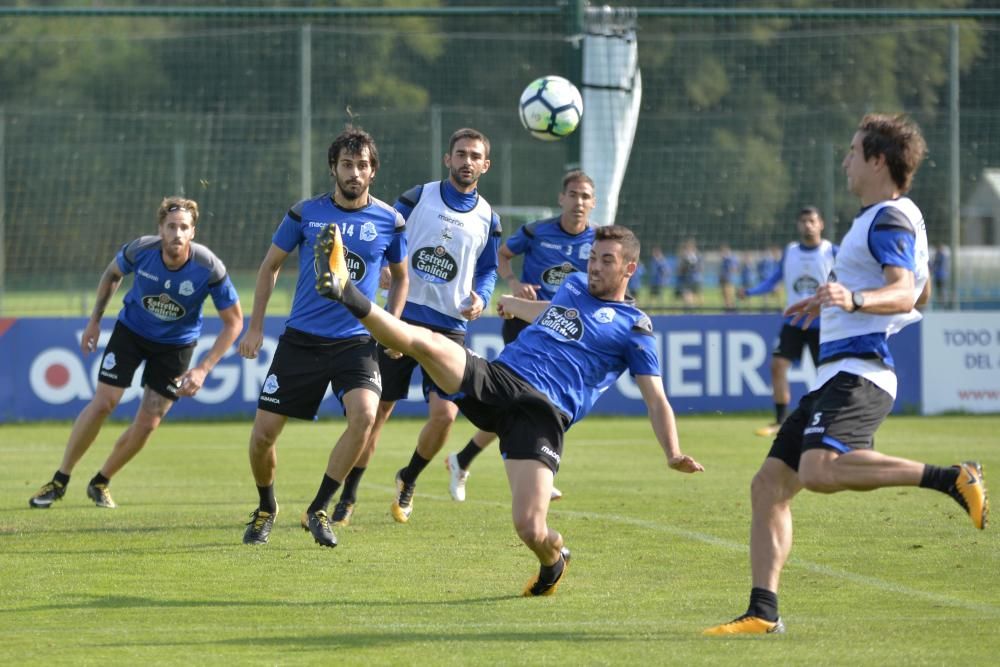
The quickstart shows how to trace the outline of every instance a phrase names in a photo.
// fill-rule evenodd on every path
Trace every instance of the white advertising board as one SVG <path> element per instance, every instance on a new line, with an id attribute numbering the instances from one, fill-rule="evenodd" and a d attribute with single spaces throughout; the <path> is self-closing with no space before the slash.
<path id="1" fill-rule="evenodd" d="M 953 313 L 927 313 L 922 323 L 922 404 L 924 414 L 937 414 L 950 411 L 977 413 L 1000 413 L 1000 312 L 969 312 Z"/>

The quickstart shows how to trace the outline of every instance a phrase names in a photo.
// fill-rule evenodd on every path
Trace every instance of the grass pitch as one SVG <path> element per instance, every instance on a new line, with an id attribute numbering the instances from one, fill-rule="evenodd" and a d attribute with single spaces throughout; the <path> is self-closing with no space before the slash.
<path id="1" fill-rule="evenodd" d="M 769 444 L 751 434 L 763 417 L 681 417 L 683 449 L 705 464 L 707 472 L 689 477 L 669 470 L 645 420 L 592 418 L 570 431 L 558 484 L 567 496 L 552 508 L 550 523 L 564 534 L 575 558 L 564 582 L 552 598 L 523 599 L 518 596 L 537 563 L 511 529 L 507 484 L 495 445 L 474 463 L 465 504 L 450 501 L 442 452 L 419 480 L 411 523 L 398 526 L 389 515 L 394 472 L 408 460 L 420 421 L 391 420 L 362 487 L 353 525 L 339 530 L 340 547 L 320 549 L 297 523 L 320 481 L 329 449 L 344 427 L 341 419 L 289 424 L 280 441 L 277 492 L 281 510 L 268 547 L 242 546 L 243 525 L 257 500 L 245 453 L 250 423 L 165 424 L 139 456 L 112 482 L 118 510 L 98 510 L 85 498 L 85 486 L 124 425 L 110 423 L 78 467 L 65 498 L 49 510 L 29 510 L 26 500 L 50 476 L 60 461 L 69 424 L 0 426 L 0 597 L 4 663 L 125 664 L 678 664 L 900 665 L 993 664 L 1000 653 L 1000 524 L 977 532 L 958 506 L 944 495 L 913 488 L 821 496 L 804 492 L 795 502 L 796 543 L 779 592 L 787 636 L 727 639 L 702 638 L 700 630 L 743 613 L 748 595 L 749 482 Z M 880 451 L 942 464 L 975 457 L 985 463 L 987 484 L 1000 494 L 1000 417 L 891 417 L 876 438 Z M 460 420 L 445 452 L 459 448 L 474 429 Z"/>

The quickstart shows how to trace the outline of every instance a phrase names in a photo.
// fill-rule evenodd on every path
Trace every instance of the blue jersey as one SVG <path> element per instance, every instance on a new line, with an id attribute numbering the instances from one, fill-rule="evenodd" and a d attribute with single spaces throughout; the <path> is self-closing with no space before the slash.
<path id="1" fill-rule="evenodd" d="M 378 285 L 380 268 L 384 258 L 393 264 L 405 261 L 406 253 L 403 218 L 391 206 L 371 196 L 367 205 L 359 209 L 347 210 L 335 204 L 329 192 L 298 203 L 286 214 L 272 239 L 273 244 L 289 253 L 299 248 L 299 273 L 291 311 L 285 325 L 313 335 L 331 339 L 341 339 L 367 334 L 366 330 L 341 304 L 320 296 L 315 289 L 317 273 L 314 255 L 314 244 L 317 236 L 329 223 L 336 223 L 340 227 L 351 281 L 370 299 L 374 300 Z"/>
<path id="2" fill-rule="evenodd" d="M 539 300 L 551 300 L 568 275 L 578 271 L 586 272 L 591 248 L 593 244 L 595 232 L 591 225 L 578 234 L 570 234 L 563 229 L 558 216 L 529 223 L 517 230 L 506 242 L 507 248 L 515 255 L 524 255 L 520 282 L 541 286 L 536 291 Z"/>
<path id="3" fill-rule="evenodd" d="M 652 272 L 651 285 L 658 288 L 668 287 L 672 273 L 669 262 L 666 257 L 652 258 Z"/>
<path id="4" fill-rule="evenodd" d="M 598 299 L 588 292 L 586 276 L 580 272 L 569 275 L 545 311 L 500 353 L 496 361 L 505 365 L 546 396 L 575 423 L 586 415 L 603 392 L 627 369 L 631 374 L 660 376 L 661 372 L 656 342 L 650 319 L 629 300 L 623 302 Z"/>
<path id="5" fill-rule="evenodd" d="M 721 255 L 719 271 L 719 282 L 722 284 L 735 284 L 739 271 L 739 262 L 735 256 L 731 254 Z"/>
<path id="6" fill-rule="evenodd" d="M 162 239 L 158 236 L 143 236 L 123 246 L 116 256 L 117 265 L 122 274 L 136 273 L 133 285 L 124 298 L 124 306 L 118 315 L 118 321 L 135 333 L 152 342 L 182 345 L 192 343 L 200 336 L 202 325 L 202 305 L 210 294 L 216 308 L 221 311 L 238 303 L 238 296 L 223 264 L 206 246 L 192 242 L 188 261 L 178 269 L 170 269 L 164 264 L 162 256 Z"/>

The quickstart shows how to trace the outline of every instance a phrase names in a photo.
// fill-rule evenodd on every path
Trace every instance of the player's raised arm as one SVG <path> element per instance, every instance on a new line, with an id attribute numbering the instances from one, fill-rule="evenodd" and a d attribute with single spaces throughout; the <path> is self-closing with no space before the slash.
<path id="1" fill-rule="evenodd" d="M 661 376 L 645 375 L 637 375 L 635 379 L 647 408 L 649 418 L 655 434 L 668 459 L 668 464 L 672 469 L 689 473 L 704 471 L 704 467 L 691 457 L 686 455 L 681 452 L 674 413 L 663 389 Z"/>

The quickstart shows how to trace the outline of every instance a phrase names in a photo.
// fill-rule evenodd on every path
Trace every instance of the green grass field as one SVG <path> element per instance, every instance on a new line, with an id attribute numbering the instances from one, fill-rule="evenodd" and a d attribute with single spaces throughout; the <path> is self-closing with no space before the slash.
<path id="1" fill-rule="evenodd" d="M 706 465 L 706 473 L 689 477 L 669 470 L 645 420 L 591 418 L 570 431 L 558 484 L 566 495 L 551 511 L 551 524 L 564 534 L 575 558 L 563 584 L 553 598 L 522 599 L 518 593 L 537 565 L 510 526 L 508 492 L 500 458 L 492 449 L 476 460 L 464 505 L 449 500 L 442 454 L 421 477 L 410 524 L 396 525 L 389 516 L 394 471 L 408 460 L 420 421 L 392 420 L 363 484 L 353 526 L 339 530 L 340 547 L 322 550 L 298 527 L 298 518 L 320 482 L 329 448 L 342 429 L 342 420 L 289 424 L 279 444 L 278 498 L 282 508 L 268 547 L 242 546 L 243 523 L 257 502 L 246 454 L 249 423 L 166 424 L 112 485 L 119 510 L 98 510 L 85 497 L 86 480 L 98 469 L 122 425 L 110 424 L 77 469 L 66 497 L 51 510 L 30 510 L 26 500 L 59 464 L 68 424 L 1 426 L 0 610 L 4 663 L 101 664 L 459 664 L 894 665 L 994 665 L 1000 652 L 1000 526 L 977 532 L 957 505 L 943 495 L 917 488 L 822 496 L 804 493 L 795 501 L 796 541 L 780 595 L 788 635 L 723 640 L 699 636 L 702 629 L 743 612 L 748 594 L 748 484 L 769 444 L 751 433 L 762 417 L 681 417 L 683 448 Z M 985 463 L 987 482 L 1000 490 L 1000 417 L 891 417 L 878 435 L 879 450 L 943 464 L 974 457 Z M 460 420 L 446 451 L 463 444 L 473 428 Z"/>

